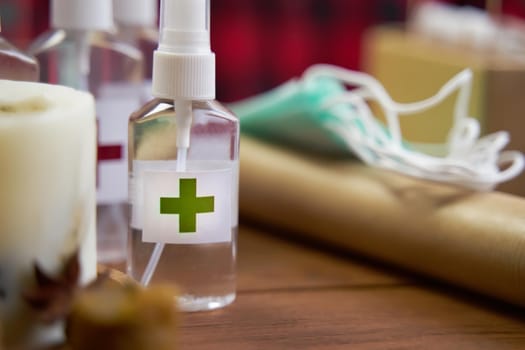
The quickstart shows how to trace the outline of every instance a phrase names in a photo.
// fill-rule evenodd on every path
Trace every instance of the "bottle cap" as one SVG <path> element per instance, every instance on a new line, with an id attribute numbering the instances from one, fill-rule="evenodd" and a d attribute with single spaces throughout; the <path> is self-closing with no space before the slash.
<path id="1" fill-rule="evenodd" d="M 53 28 L 68 29 L 95 30 L 112 30 L 114 26 L 111 0 L 51 0 L 51 24 Z"/>
<path id="2" fill-rule="evenodd" d="M 161 0 L 160 33 L 159 45 L 154 54 L 153 75 L 153 96 L 172 99 L 199 100 L 215 99 L 215 57 L 210 47 L 209 13 L 210 9 L 209 0 Z"/>
<path id="3" fill-rule="evenodd" d="M 127 25 L 147 27 L 156 27 L 157 23 L 158 8 L 158 4 L 157 0 L 113 0 L 113 6 L 114 18 L 118 23 Z"/>

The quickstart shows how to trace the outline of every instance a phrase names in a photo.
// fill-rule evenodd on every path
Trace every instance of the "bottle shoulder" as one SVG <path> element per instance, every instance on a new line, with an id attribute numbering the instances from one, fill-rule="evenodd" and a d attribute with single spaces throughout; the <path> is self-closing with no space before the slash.
<path id="1" fill-rule="evenodd" d="M 193 105 L 195 109 L 206 111 L 224 119 L 226 119 L 236 123 L 238 123 L 238 117 L 234 113 L 221 103 L 216 100 L 210 100 L 208 101 L 195 101 Z"/>
<path id="2" fill-rule="evenodd" d="M 62 30 L 50 30 L 41 34 L 34 39 L 28 47 L 27 52 L 31 55 L 37 56 L 42 53 L 48 51 L 52 50 L 57 47 L 63 44 L 63 43 L 66 38 L 66 32 Z"/>
<path id="3" fill-rule="evenodd" d="M 137 111 L 131 115 L 131 122 L 140 122 L 153 119 L 162 118 L 175 118 L 176 111 L 174 108 L 174 104 L 172 100 L 158 98 L 154 98 Z M 208 101 L 192 101 L 192 109 L 195 116 L 201 116 L 205 115 L 208 118 L 217 118 L 228 122 L 237 124 L 239 121 L 236 115 L 219 102 L 215 100 Z"/>
<path id="4" fill-rule="evenodd" d="M 53 29 L 43 33 L 34 40 L 30 45 L 27 51 L 29 54 L 37 56 L 52 51 L 59 50 L 63 47 L 71 47 L 85 40 L 91 48 L 101 50 L 112 52 L 115 54 L 128 57 L 138 61 L 142 61 L 142 55 L 141 51 L 131 45 L 121 41 L 114 34 L 101 31 L 87 31 L 75 30 Z"/>
<path id="5" fill-rule="evenodd" d="M 35 58 L 26 54 L 13 45 L 7 40 L 0 36 L 0 78 L 3 79 L 29 81 L 38 81 L 39 73 L 39 66 Z"/>
<path id="6" fill-rule="evenodd" d="M 37 65 L 36 59 L 30 55 L 23 52 L 16 47 L 7 40 L 4 37 L 0 36 L 0 54 L 4 56 L 9 56 L 14 58 L 20 61 L 28 64 Z"/>

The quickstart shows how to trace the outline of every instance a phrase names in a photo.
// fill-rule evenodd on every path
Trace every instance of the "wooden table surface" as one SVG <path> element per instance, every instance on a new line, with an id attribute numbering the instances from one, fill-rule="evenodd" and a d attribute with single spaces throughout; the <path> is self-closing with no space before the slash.
<path id="1" fill-rule="evenodd" d="M 228 307 L 216 311 L 182 314 L 179 349 L 182 349 L 411 349 L 525 349 L 525 311 L 521 309 L 413 276 L 360 258 L 339 254 L 290 241 L 269 234 L 263 229 L 243 225 L 239 232 L 238 267 L 238 289 L 236 301 Z"/>

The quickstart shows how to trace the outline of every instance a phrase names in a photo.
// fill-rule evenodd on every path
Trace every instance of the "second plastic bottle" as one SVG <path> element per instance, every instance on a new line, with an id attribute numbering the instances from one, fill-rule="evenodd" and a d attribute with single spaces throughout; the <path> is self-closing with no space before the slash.
<path id="1" fill-rule="evenodd" d="M 115 39 L 111 34 L 114 28 L 111 0 L 51 0 L 51 22 L 53 29 L 43 34 L 33 42 L 28 51 L 37 57 L 41 67 L 40 80 L 44 82 L 60 84 L 91 92 L 95 96 L 98 127 L 97 197 L 97 250 L 99 262 L 122 265 L 126 257 L 127 219 L 127 156 L 128 118 L 130 113 L 140 106 L 143 72 L 141 52 L 133 47 Z"/>

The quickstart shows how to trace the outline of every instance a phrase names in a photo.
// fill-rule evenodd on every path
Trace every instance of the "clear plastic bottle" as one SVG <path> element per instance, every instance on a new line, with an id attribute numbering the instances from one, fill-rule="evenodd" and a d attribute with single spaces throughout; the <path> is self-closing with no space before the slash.
<path id="1" fill-rule="evenodd" d="M 228 305 L 235 299 L 236 281 L 236 258 L 238 217 L 239 121 L 234 115 L 215 100 L 215 60 L 209 46 L 209 0 L 163 0 L 161 11 L 162 20 L 159 48 L 155 51 L 153 74 L 153 95 L 157 97 L 133 114 L 130 120 L 129 159 L 130 203 L 131 213 L 129 234 L 128 273 L 144 285 L 164 281 L 176 282 L 181 292 L 178 301 L 180 309 L 187 311 L 210 310 Z"/>
<path id="2" fill-rule="evenodd" d="M 134 46 L 142 52 L 144 60 L 144 101 L 151 100 L 151 86 L 153 59 L 153 53 L 157 46 L 159 37 L 157 28 L 158 6 L 158 0 L 113 0 L 114 18 L 117 25 L 117 30 L 116 37 L 120 40 Z"/>
<path id="3" fill-rule="evenodd" d="M 114 28 L 111 0 L 52 0 L 52 30 L 40 35 L 27 50 L 36 57 L 40 64 L 40 81 L 64 85 L 91 92 L 95 96 L 98 122 L 97 202 L 97 253 L 99 262 L 115 264 L 123 264 L 126 256 L 127 222 L 127 143 L 129 114 L 140 106 L 143 75 L 143 59 L 140 51 L 129 45 L 116 40 L 110 33 Z"/>
<path id="4" fill-rule="evenodd" d="M 231 231 L 231 236 L 221 242 L 216 243 L 174 244 L 165 244 L 159 261 L 151 272 L 151 282 L 176 282 L 182 293 L 179 302 L 181 308 L 188 311 L 217 308 L 228 304 L 235 299 L 236 279 L 236 263 L 238 175 L 239 129 L 238 119 L 216 101 L 192 102 L 193 122 L 186 160 L 181 160 L 182 155 L 177 150 L 176 142 L 178 125 L 173 100 L 154 99 L 133 115 L 130 124 L 130 172 L 130 191 L 136 195 L 132 198 L 131 207 L 132 217 L 130 225 L 128 272 L 134 278 L 146 284 L 146 268 L 152 257 L 155 246 L 159 242 L 145 242 L 143 238 L 143 203 L 138 203 L 144 195 L 143 173 L 148 171 L 177 172 L 173 179 L 177 181 L 177 176 L 191 176 L 195 173 L 212 172 L 222 173 L 219 181 L 226 179 L 231 183 L 220 185 L 230 188 L 231 200 L 229 210 Z M 175 197 L 181 197 L 180 192 L 168 190 L 166 194 Z M 180 162 L 185 162 L 185 170 L 179 170 L 177 163 L 178 153 Z M 173 235 L 179 235 L 177 228 L 173 226 Z M 200 195 L 197 187 L 197 198 Z"/>

